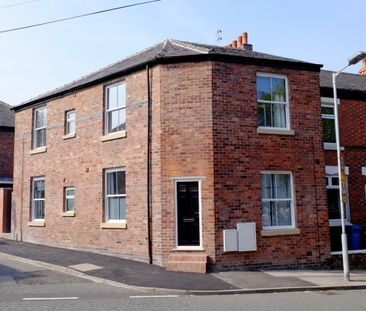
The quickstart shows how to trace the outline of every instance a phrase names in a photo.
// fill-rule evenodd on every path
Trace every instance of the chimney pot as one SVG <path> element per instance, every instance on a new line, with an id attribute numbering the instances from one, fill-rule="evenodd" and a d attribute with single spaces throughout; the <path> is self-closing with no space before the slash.
<path id="1" fill-rule="evenodd" d="M 237 48 L 237 40 L 233 40 L 232 42 L 232 46 L 233 48 Z"/>
<path id="2" fill-rule="evenodd" d="M 238 47 L 241 47 L 243 43 L 242 38 L 242 36 L 239 36 L 237 41 Z"/>
<path id="3" fill-rule="evenodd" d="M 242 36 L 242 40 L 243 44 L 248 44 L 248 36 L 247 32 L 243 32 Z"/>
<path id="4" fill-rule="evenodd" d="M 358 73 L 363 76 L 366 76 L 366 58 L 362 60 L 362 66 L 359 71 Z"/>

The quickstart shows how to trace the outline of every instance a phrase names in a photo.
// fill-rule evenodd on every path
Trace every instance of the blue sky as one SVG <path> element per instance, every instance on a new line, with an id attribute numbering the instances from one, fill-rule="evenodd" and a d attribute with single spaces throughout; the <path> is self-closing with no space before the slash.
<path id="1" fill-rule="evenodd" d="M 220 44 L 225 46 L 244 31 L 249 32 L 249 41 L 257 51 L 324 64 L 325 69 L 335 70 L 344 66 L 351 55 L 360 50 L 366 50 L 365 29 L 366 0 L 258 0 L 254 1 L 238 0 L 164 0 L 160 2 L 52 25 L 15 32 L 0 34 L 0 99 L 12 105 L 16 104 L 71 81 L 167 38 L 172 38 L 196 42 L 216 44 L 216 30 L 221 28 L 223 39 Z M 8 8 L 0 8 L 0 30 L 56 19 L 136 2 L 139 0 L 40 0 L 25 5 Z M 0 0 L 0 6 L 22 2 L 26 0 Z M 358 72 L 359 64 L 349 69 L 349 72 Z"/>

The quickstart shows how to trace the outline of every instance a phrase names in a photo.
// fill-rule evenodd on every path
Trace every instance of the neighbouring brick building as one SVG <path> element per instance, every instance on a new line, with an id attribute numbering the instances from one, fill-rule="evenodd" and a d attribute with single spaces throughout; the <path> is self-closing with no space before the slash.
<path id="1" fill-rule="evenodd" d="M 172 40 L 168 40 L 94 73 L 15 107 L 15 164 L 13 238 L 36 243 L 101 252 L 162 265 L 171 270 L 204 272 L 208 261 L 210 270 L 300 267 L 316 267 L 323 264 L 330 256 L 328 216 L 326 195 L 319 76 L 321 65 L 284 58 L 252 51 L 244 35 L 229 48 Z"/>
<path id="2" fill-rule="evenodd" d="M 337 85 L 339 105 L 340 142 L 345 161 L 348 186 L 348 198 L 346 206 L 346 221 L 348 234 L 349 248 L 351 250 L 366 249 L 366 227 L 358 227 L 366 225 L 366 125 L 365 121 L 366 109 L 366 60 L 363 60 L 363 66 L 358 74 L 341 73 L 337 78 Z M 339 192 L 339 181 L 338 177 L 335 139 L 333 90 L 332 87 L 332 72 L 328 71 L 322 71 L 320 75 L 321 93 L 321 102 L 322 116 L 324 128 L 324 142 L 326 173 L 326 182 L 329 211 L 329 220 L 331 239 L 331 245 L 332 251 L 341 251 L 340 234 L 341 230 L 340 223 Z M 354 225 L 357 225 L 355 232 Z"/>
<path id="3" fill-rule="evenodd" d="M 14 113 L 9 105 L 1 101 L 0 102 L 0 233 L 6 234 L 10 232 L 11 194 L 13 183 L 13 169 L 14 147 Z"/>

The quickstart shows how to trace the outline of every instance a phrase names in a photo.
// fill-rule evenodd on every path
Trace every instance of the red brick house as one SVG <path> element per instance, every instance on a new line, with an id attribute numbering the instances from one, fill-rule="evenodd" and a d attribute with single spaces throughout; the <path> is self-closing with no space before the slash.
<path id="1" fill-rule="evenodd" d="M 10 232 L 11 214 L 11 194 L 13 183 L 13 168 L 14 146 L 14 113 L 9 105 L 1 101 L 0 102 L 0 233 L 6 234 Z"/>
<path id="2" fill-rule="evenodd" d="M 366 125 L 364 121 L 366 113 L 366 61 L 365 59 L 359 75 L 355 74 L 342 73 L 337 79 L 337 85 L 339 104 L 339 115 L 341 148 L 344 155 L 346 166 L 346 171 L 348 182 L 348 201 L 346 205 L 346 220 L 349 244 L 349 249 L 353 251 L 361 249 L 366 249 L 366 229 L 361 227 L 356 227 L 355 233 L 352 226 L 366 226 Z M 331 239 L 331 245 L 332 251 L 336 252 L 341 250 L 340 239 L 340 221 L 339 192 L 335 138 L 333 100 L 332 77 L 330 71 L 322 71 L 320 75 L 321 95 L 321 105 L 324 130 L 324 142 L 326 173 L 327 194 L 329 210 L 329 220 Z"/>
<path id="3" fill-rule="evenodd" d="M 243 37 L 230 48 L 172 40 L 167 40 L 99 71 L 15 107 L 15 166 L 13 238 L 36 243 L 101 252 L 161 265 L 171 270 L 205 272 L 207 262 L 210 270 L 303 267 L 321 266 L 330 256 L 328 217 L 326 196 L 319 79 L 320 65 L 254 52 Z"/>

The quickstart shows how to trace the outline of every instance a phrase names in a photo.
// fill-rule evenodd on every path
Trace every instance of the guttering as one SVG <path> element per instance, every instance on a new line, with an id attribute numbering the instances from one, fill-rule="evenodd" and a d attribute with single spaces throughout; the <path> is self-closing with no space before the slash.
<path id="1" fill-rule="evenodd" d="M 147 85 L 147 219 L 148 241 L 148 246 L 149 264 L 153 264 L 152 241 L 152 174 L 151 170 L 152 162 L 151 150 L 152 138 L 152 109 L 151 92 L 150 69 L 149 65 L 146 65 Z"/>

